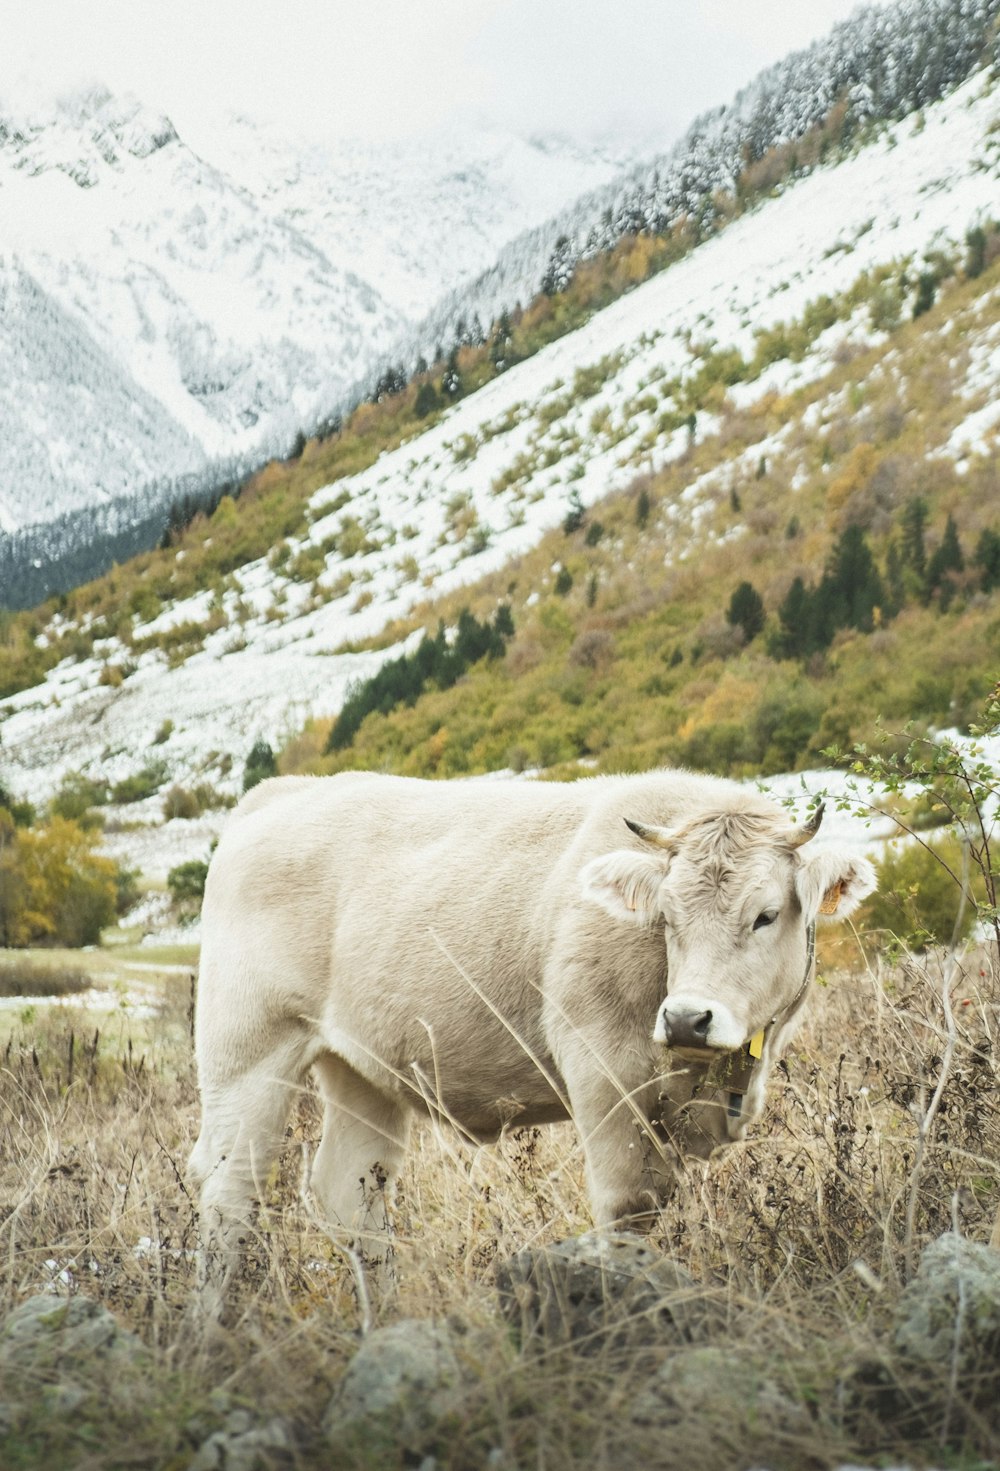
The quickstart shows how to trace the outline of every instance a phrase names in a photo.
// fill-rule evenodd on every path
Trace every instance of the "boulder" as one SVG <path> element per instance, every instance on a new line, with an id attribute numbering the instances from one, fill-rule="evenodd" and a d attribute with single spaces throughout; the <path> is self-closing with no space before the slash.
<path id="1" fill-rule="evenodd" d="M 187 1471 L 237 1471 L 270 1471 L 295 1464 L 296 1459 L 294 1440 L 290 1427 L 282 1418 L 276 1417 L 263 1424 L 255 1425 L 249 1411 L 235 1410 L 227 1418 L 225 1426 L 208 1437 L 188 1464 Z"/>
<path id="2" fill-rule="evenodd" d="M 141 1340 L 120 1326 L 113 1314 L 97 1302 L 80 1295 L 66 1299 L 40 1293 L 20 1304 L 0 1327 L 0 1363 L 25 1367 L 47 1365 L 64 1368 L 76 1365 L 89 1368 L 95 1361 L 138 1357 L 146 1352 Z"/>
<path id="3" fill-rule="evenodd" d="M 522 1348 L 570 1344 L 583 1354 L 607 1350 L 610 1342 L 635 1347 L 694 1341 L 709 1335 L 726 1321 L 722 1302 L 698 1284 L 683 1267 L 658 1253 L 644 1238 L 628 1233 L 593 1232 L 548 1246 L 526 1249 L 497 1265 L 496 1276 L 502 1313 L 516 1328 Z"/>
<path id="4" fill-rule="evenodd" d="M 723 1426 L 728 1439 L 745 1444 L 749 1455 L 782 1448 L 785 1452 L 798 1443 L 806 1447 L 815 1437 L 815 1425 L 805 1404 L 791 1396 L 773 1367 L 759 1361 L 743 1347 L 689 1346 L 661 1362 L 632 1402 L 628 1415 L 631 1422 L 657 1433 L 704 1434 L 707 1440 L 711 1428 Z"/>
<path id="5" fill-rule="evenodd" d="M 917 1273 L 904 1290 L 896 1308 L 892 1338 L 893 1350 L 907 1366 L 930 1372 L 939 1382 L 955 1375 L 961 1396 L 976 1401 L 993 1400 L 1000 1389 L 1000 1252 L 950 1232 L 940 1237 L 923 1250 Z"/>
<path id="6" fill-rule="evenodd" d="M 334 1394 L 324 1418 L 324 1432 L 334 1443 L 356 1435 L 387 1439 L 411 1452 L 424 1443 L 434 1426 L 459 1407 L 466 1391 L 479 1377 L 470 1350 L 470 1335 L 446 1321 L 406 1319 L 369 1332 L 349 1365 Z"/>

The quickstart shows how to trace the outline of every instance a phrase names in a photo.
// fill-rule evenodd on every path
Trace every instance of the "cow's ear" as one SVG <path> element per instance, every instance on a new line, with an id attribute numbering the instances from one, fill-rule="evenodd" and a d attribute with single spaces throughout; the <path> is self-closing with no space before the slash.
<path id="1" fill-rule="evenodd" d="M 810 920 L 818 916 L 844 919 L 854 912 L 863 899 L 877 887 L 876 871 L 869 860 L 844 847 L 832 845 L 803 856 L 796 880 L 797 891 L 805 916 Z"/>
<path id="2" fill-rule="evenodd" d="M 665 856 L 648 855 L 627 850 L 618 850 L 591 860 L 582 870 L 581 881 L 584 897 L 602 907 L 614 917 L 639 926 L 648 926 L 660 918 L 659 892 L 669 861 Z"/>

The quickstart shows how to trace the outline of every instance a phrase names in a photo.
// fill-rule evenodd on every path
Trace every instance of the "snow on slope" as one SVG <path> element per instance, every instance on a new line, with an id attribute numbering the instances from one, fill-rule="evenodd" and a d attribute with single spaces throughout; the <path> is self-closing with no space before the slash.
<path id="1" fill-rule="evenodd" d="M 308 716 L 335 713 L 350 679 L 372 671 L 383 654 L 337 655 L 337 646 L 370 635 L 432 593 L 460 586 L 522 552 L 564 518 L 571 488 L 587 503 L 684 450 L 687 431 L 660 433 L 658 383 L 692 364 L 692 341 L 751 349 L 753 330 L 795 317 L 812 298 L 844 291 L 866 267 L 919 254 L 944 240 L 960 240 L 974 219 L 995 207 L 998 180 L 995 135 L 1000 99 L 984 73 L 926 112 L 923 128 L 906 122 L 847 161 L 803 179 L 569 335 L 460 402 L 435 425 L 362 472 L 316 493 L 308 545 L 325 549 L 324 601 L 262 560 L 241 570 L 222 604 L 228 619 L 183 666 L 170 670 L 159 653 L 148 653 L 119 689 L 97 686 L 100 662 L 127 661 L 130 651 L 108 639 L 96 660 L 59 666 L 41 686 L 3 702 L 4 779 L 41 801 L 70 769 L 84 769 L 116 779 L 148 761 L 153 736 L 168 717 L 174 730 L 154 751 L 181 780 L 208 770 L 219 785 L 234 788 L 249 746 L 259 734 L 277 743 Z M 802 363 L 778 362 L 757 385 L 758 392 L 819 376 L 828 369 L 833 342 L 827 333 Z M 684 557 L 709 485 L 695 481 L 672 510 L 670 557 Z M 970 345 L 970 392 L 1000 378 L 1000 363 L 993 341 Z M 163 613 L 159 625 L 205 615 L 206 595 Z M 589 398 L 574 392 L 575 374 L 595 367 Z"/>
<path id="2" fill-rule="evenodd" d="M 244 123 L 188 146 L 167 119 L 129 100 L 97 92 L 72 99 L 38 122 L 0 118 L 0 258 L 5 277 L 30 278 L 34 291 L 19 290 L 16 307 L 31 336 L 30 348 L 6 346 L 3 397 L 7 435 L 0 470 L 0 522 L 8 530 L 45 522 L 78 506 L 80 487 L 92 482 L 99 498 L 134 492 L 120 507 L 122 522 L 134 517 L 134 493 L 145 486 L 147 515 L 177 476 L 200 473 L 207 487 L 290 448 L 298 430 L 315 426 L 445 287 L 481 270 L 507 239 L 617 169 L 616 159 L 491 135 L 379 148 L 352 144 L 335 153 Z M 84 353 L 99 362 L 100 413 L 63 416 L 51 390 Z"/>
<path id="3" fill-rule="evenodd" d="M 617 176 L 632 160 L 631 153 L 608 146 L 582 148 L 563 137 L 522 138 L 494 131 L 442 132 L 427 138 L 387 139 L 376 148 L 366 140 L 344 138 L 334 148 L 241 118 L 224 130 L 190 137 L 191 145 L 272 212 L 281 216 L 320 248 L 332 263 L 377 284 L 380 295 L 413 326 L 439 298 L 492 265 L 505 242 L 554 214 L 568 202 Z"/>
<path id="4" fill-rule="evenodd" d="M 85 508 L 95 510 L 126 494 L 131 484 L 157 475 L 157 461 L 171 465 L 176 476 L 195 475 L 206 466 L 204 452 L 152 395 L 139 386 L 119 361 L 97 343 L 82 325 L 17 264 L 0 262 L 0 423 L 0 531 L 13 532 L 35 520 L 48 520 Z M 98 452 L 94 460 L 81 461 L 76 450 L 87 438 Z M 48 440 L 48 456 L 37 454 L 41 440 Z M 57 357 L 48 350 L 52 343 L 60 344 Z"/>

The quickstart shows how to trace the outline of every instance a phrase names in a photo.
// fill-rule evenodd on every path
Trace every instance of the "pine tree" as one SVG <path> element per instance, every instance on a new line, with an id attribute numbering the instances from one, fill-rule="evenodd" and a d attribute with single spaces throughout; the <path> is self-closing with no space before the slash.
<path id="1" fill-rule="evenodd" d="M 830 582 L 830 605 L 835 627 L 848 626 L 869 632 L 874 627 L 875 609 L 884 607 L 885 595 L 882 581 L 862 528 L 855 524 L 846 528 L 833 549 L 828 571 Z"/>
<path id="2" fill-rule="evenodd" d="M 894 618 L 904 606 L 906 596 L 901 555 L 896 538 L 892 536 L 889 541 L 886 554 L 886 618 Z"/>
<path id="3" fill-rule="evenodd" d="M 974 557 L 974 564 L 979 572 L 981 590 L 988 592 L 1000 587 L 1000 533 L 991 528 L 987 528 L 980 534 Z"/>
<path id="4" fill-rule="evenodd" d="M 260 737 L 253 745 L 246 761 L 243 780 L 243 791 L 246 792 L 263 780 L 277 775 L 277 763 L 273 752 L 267 741 Z"/>
<path id="5" fill-rule="evenodd" d="M 441 402 L 432 381 L 428 381 L 422 383 L 418 389 L 414 404 L 414 413 L 417 418 L 424 418 L 441 407 Z"/>
<path id="6" fill-rule="evenodd" d="M 557 239 L 540 284 L 541 293 L 551 297 L 565 290 L 572 278 L 576 266 L 571 242 L 566 235 L 561 235 Z"/>
<path id="7" fill-rule="evenodd" d="M 462 382 L 461 375 L 458 365 L 458 348 L 453 348 L 449 356 L 441 381 L 441 389 L 445 396 L 454 401 L 462 395 Z"/>
<path id="8" fill-rule="evenodd" d="M 913 308 L 913 315 L 914 321 L 929 310 L 934 305 L 937 283 L 937 279 L 935 273 L 931 271 L 923 271 L 919 277 L 916 297 Z"/>
<path id="9" fill-rule="evenodd" d="M 902 533 L 901 556 L 902 564 L 909 572 L 918 594 L 922 596 L 926 588 L 927 564 L 924 535 L 927 516 L 927 504 L 921 497 L 915 497 L 906 507 L 902 516 Z"/>
<path id="10" fill-rule="evenodd" d="M 726 616 L 730 624 L 742 628 L 746 642 L 750 643 L 763 629 L 765 621 L 765 611 L 763 601 L 759 594 L 749 581 L 744 581 L 734 590 Z"/>
<path id="11" fill-rule="evenodd" d="M 973 279 L 981 274 L 985 266 L 986 242 L 986 235 L 982 226 L 977 225 L 968 231 L 965 238 L 967 247 L 965 265 L 966 278 Z"/>
<path id="12" fill-rule="evenodd" d="M 563 532 L 568 536 L 573 534 L 583 526 L 586 515 L 578 489 L 571 492 L 569 508 L 563 522 Z"/>
<path id="13" fill-rule="evenodd" d="M 798 658 L 810 651 L 807 646 L 810 595 L 801 576 L 796 576 L 778 609 L 779 630 L 772 640 L 772 651 L 777 657 Z"/>
<path id="14" fill-rule="evenodd" d="M 490 359 L 496 371 L 501 372 L 511 365 L 513 361 L 511 351 L 512 332 L 510 318 L 507 311 L 503 310 L 496 322 L 490 340 L 489 351 Z"/>
<path id="15" fill-rule="evenodd" d="M 953 516 L 949 514 L 942 540 L 929 562 L 927 572 L 927 584 L 930 591 L 941 588 L 948 574 L 952 572 L 961 572 L 964 568 L 964 558 L 958 536 L 957 529 Z"/>

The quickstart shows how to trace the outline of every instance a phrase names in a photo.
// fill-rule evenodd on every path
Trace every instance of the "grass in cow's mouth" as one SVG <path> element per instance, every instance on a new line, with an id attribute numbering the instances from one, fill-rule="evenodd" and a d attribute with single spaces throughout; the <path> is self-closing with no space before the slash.
<path id="1" fill-rule="evenodd" d="M 295 1438 L 285 1463 L 297 1468 L 403 1466 L 433 1456 L 441 1471 L 489 1464 L 563 1471 L 634 1464 L 822 1468 L 857 1459 L 970 1465 L 994 1454 L 996 1427 L 964 1382 L 936 1384 L 886 1358 L 892 1312 L 922 1246 L 956 1224 L 967 1237 L 987 1241 L 1000 1197 L 1000 977 L 982 951 L 968 951 L 952 981 L 951 1023 L 941 1007 L 946 968 L 938 952 L 889 967 L 839 949 L 813 999 L 813 1017 L 773 1080 L 769 1107 L 752 1139 L 692 1168 L 652 1234 L 655 1247 L 691 1274 L 690 1302 L 711 1306 L 690 1342 L 676 1333 L 526 1351 L 498 1310 L 495 1265 L 522 1250 L 590 1229 L 579 1139 L 570 1125 L 508 1133 L 496 1149 L 477 1148 L 432 1125 L 419 1130 L 397 1206 L 399 1289 L 372 1309 L 375 1326 L 416 1318 L 461 1325 L 466 1378 L 458 1398 L 411 1434 L 383 1426 L 379 1437 L 355 1439 L 323 1427 L 324 1410 L 359 1344 L 360 1311 L 350 1270 L 300 1197 L 303 1162 L 321 1134 L 320 1101 L 304 1090 L 278 1168 L 266 1188 L 259 1232 L 225 1323 L 203 1344 L 186 1316 L 196 1276 L 197 1220 L 183 1165 L 198 1128 L 187 977 L 165 978 L 163 1015 L 82 1033 L 77 1015 L 0 1013 L 0 1318 L 40 1289 L 98 1299 L 146 1348 L 113 1361 L 96 1352 L 72 1366 L 2 1359 L 3 1461 L 26 1471 L 102 1458 L 109 1464 L 188 1466 L 209 1436 L 246 1417 L 257 1427 L 280 1416 Z M 261 1466 L 279 1465 L 278 1454 L 261 1452 Z M 73 1402 L 73 1414 L 55 1415 L 52 1405 Z"/>

